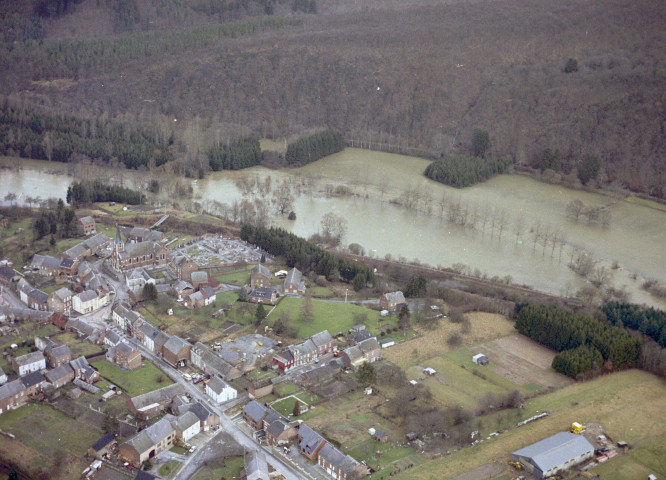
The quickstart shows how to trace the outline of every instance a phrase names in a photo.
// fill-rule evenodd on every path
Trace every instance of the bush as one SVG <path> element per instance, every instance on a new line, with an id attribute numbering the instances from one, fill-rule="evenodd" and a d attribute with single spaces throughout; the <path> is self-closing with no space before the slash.
<path id="1" fill-rule="evenodd" d="M 569 58 L 566 63 L 564 68 L 564 72 L 568 74 L 569 73 L 577 72 L 578 70 L 578 63 L 576 59 L 570 58 Z"/>

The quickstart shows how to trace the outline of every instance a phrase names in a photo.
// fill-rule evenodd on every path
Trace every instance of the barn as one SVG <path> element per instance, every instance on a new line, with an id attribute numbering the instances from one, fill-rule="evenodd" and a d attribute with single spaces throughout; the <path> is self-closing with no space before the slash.
<path id="1" fill-rule="evenodd" d="M 526 469 L 538 478 L 544 479 L 566 470 L 594 456 L 594 448 L 584 436 L 565 432 L 561 432 L 512 453 L 511 457 L 512 461 L 520 461 Z"/>

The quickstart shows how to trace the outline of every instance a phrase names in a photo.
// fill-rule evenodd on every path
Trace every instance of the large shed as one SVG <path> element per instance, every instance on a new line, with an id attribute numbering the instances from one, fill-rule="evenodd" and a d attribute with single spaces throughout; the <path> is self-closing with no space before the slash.
<path id="1" fill-rule="evenodd" d="M 561 432 L 516 451 L 511 454 L 512 460 L 521 462 L 527 470 L 538 478 L 544 479 L 566 470 L 594 456 L 594 447 L 584 436 L 565 432 Z"/>

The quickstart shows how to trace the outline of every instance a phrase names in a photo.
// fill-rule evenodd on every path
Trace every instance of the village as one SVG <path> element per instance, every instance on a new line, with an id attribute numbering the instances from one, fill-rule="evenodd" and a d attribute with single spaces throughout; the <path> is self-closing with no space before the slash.
<path id="1" fill-rule="evenodd" d="M 578 417 L 564 420 L 561 401 L 538 394 L 568 387 L 572 381 L 550 369 L 552 355 L 546 349 L 514 333 L 512 325 L 503 315 L 479 312 L 466 314 L 460 343 L 449 340 L 459 327 L 445 303 L 406 298 L 400 290 L 385 291 L 377 297 L 347 302 L 348 289 L 329 284 L 283 264 L 249 243 L 216 235 L 183 236 L 144 227 L 97 225 L 92 215 L 77 219 L 82 241 L 54 255 L 36 254 L 22 266 L 5 257 L 0 264 L 0 329 L 0 433 L 19 448 L 39 448 L 39 440 L 22 438 L 16 423 L 30 414 L 37 428 L 49 428 L 40 422 L 62 424 L 62 430 L 79 432 L 58 448 L 82 452 L 75 463 L 82 478 L 119 479 L 181 478 L 328 479 L 387 478 L 474 447 L 479 447 L 559 417 L 559 422 L 528 436 L 534 441 L 503 452 L 506 462 L 478 472 L 493 478 L 507 473 L 513 478 L 553 478 L 583 464 L 586 473 L 632 447 L 624 438 L 611 438 L 601 425 Z M 433 415 L 467 415 L 462 409 L 477 409 L 479 420 L 448 427 Z M 405 322 L 409 314 L 441 323 L 432 333 Z M 433 403 L 449 410 L 439 412 L 428 406 Z M 48 463 L 55 451 L 41 460 Z"/>

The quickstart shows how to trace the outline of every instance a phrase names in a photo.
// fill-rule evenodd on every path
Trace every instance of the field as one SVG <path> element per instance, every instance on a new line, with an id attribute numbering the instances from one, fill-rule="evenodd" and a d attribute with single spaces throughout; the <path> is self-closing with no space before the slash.
<path id="1" fill-rule="evenodd" d="M 505 433 L 494 439 L 462 450 L 444 458 L 431 461 L 401 474 L 395 478 L 422 480 L 449 478 L 494 461 L 501 461 L 505 466 L 511 452 L 560 431 L 567 429 L 572 421 L 600 423 L 614 441 L 625 440 L 634 448 L 629 453 L 613 459 L 601 468 L 605 479 L 637 478 L 648 469 L 659 476 L 666 475 L 666 465 L 664 461 L 666 450 L 666 433 L 663 420 L 663 412 L 666 407 L 666 382 L 642 371 L 631 370 L 601 377 L 591 381 L 569 385 L 555 392 L 530 399 L 520 417 L 529 417 L 539 411 L 549 411 L 551 415 L 543 419 Z M 613 465 L 619 466 L 617 473 Z"/>
<path id="2" fill-rule="evenodd" d="M 18 409 L 4 413 L 0 417 L 0 429 L 16 435 L 16 440 L 10 440 L 4 437 L 0 443 L 0 455 L 10 457 L 24 468 L 30 469 L 39 468 L 49 472 L 49 478 L 76 479 L 86 464 L 82 458 L 88 448 L 102 435 L 101 431 L 79 420 L 73 419 L 48 406 L 39 404 L 28 404 Z"/>
<path id="3" fill-rule="evenodd" d="M 135 370 L 129 371 L 121 370 L 112 365 L 105 360 L 98 360 L 91 364 L 99 371 L 101 376 L 116 385 L 129 395 L 132 396 L 140 395 L 169 385 L 173 382 L 156 367 L 150 362 L 144 360 L 143 366 Z"/>
<path id="4" fill-rule="evenodd" d="M 440 321 L 440 326 L 433 330 L 426 330 L 417 326 L 413 328 L 424 336 L 386 349 L 382 353 L 385 358 L 399 365 L 411 366 L 447 351 L 451 349 L 447 342 L 448 338 L 455 332 L 460 332 L 461 326 L 446 320 Z M 474 344 L 501 337 L 514 332 L 513 323 L 502 315 L 480 312 L 474 312 L 466 314 L 471 324 L 470 332 L 462 335 L 464 345 Z"/>

